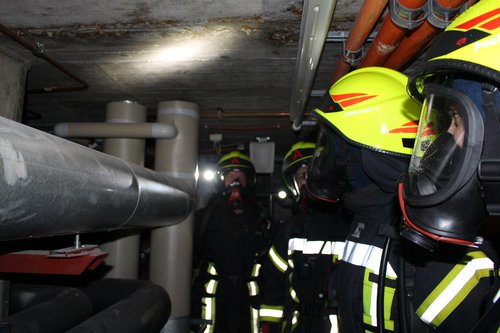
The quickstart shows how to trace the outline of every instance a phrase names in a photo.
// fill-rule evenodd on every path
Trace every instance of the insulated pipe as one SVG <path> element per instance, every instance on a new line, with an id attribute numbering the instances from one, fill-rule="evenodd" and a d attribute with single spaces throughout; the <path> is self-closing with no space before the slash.
<path id="1" fill-rule="evenodd" d="M 367 39 L 385 8 L 387 6 L 388 0 L 365 0 L 361 6 L 360 11 L 355 20 L 354 24 L 344 45 L 344 51 L 337 63 L 332 78 L 332 84 L 350 71 L 352 65 L 355 65 L 356 59 L 353 59 L 354 56 L 361 56 L 362 46 Z"/>
<path id="2" fill-rule="evenodd" d="M 443 29 L 435 26 L 430 23 L 429 20 L 425 20 L 423 24 L 408 35 L 402 39 L 396 50 L 392 53 L 383 66 L 389 68 L 396 70 L 400 70 L 408 63 L 432 41 Z M 449 10 L 458 9 L 464 4 L 465 0 L 429 0 L 429 3 L 436 1 L 441 7 Z"/>
<path id="3" fill-rule="evenodd" d="M 80 84 L 76 86 L 58 87 L 49 87 L 29 89 L 27 93 L 53 92 L 57 91 L 60 92 L 65 91 L 84 90 L 88 88 L 88 84 L 81 78 L 75 74 L 71 72 L 65 67 L 61 64 L 45 53 L 43 48 L 43 44 L 34 44 L 21 37 L 13 31 L 0 23 L 0 31 L 7 36 L 23 46 L 29 50 L 31 50 L 35 56 L 40 57 L 65 74 L 73 79 Z"/>
<path id="4" fill-rule="evenodd" d="M 169 318 L 171 307 L 170 299 L 166 291 L 161 287 L 148 281 L 120 279 L 104 279 L 93 282 L 82 290 L 89 298 L 96 314 L 67 331 L 69 333 L 79 333 L 83 332 L 102 333 L 118 332 L 139 333 L 158 333 Z"/>
<path id="5" fill-rule="evenodd" d="M 390 15 L 386 16 L 383 24 L 360 64 L 359 67 L 382 66 L 385 61 L 396 48 L 398 44 L 404 36 L 407 31 L 413 29 L 424 22 L 421 18 L 425 18 L 423 11 L 423 7 L 427 0 L 391 0 L 390 6 L 391 10 Z M 402 23 L 406 23 L 405 27 Z"/>
<path id="6" fill-rule="evenodd" d="M 66 332 L 73 327 L 88 318 L 92 316 L 93 312 L 91 301 L 82 291 L 72 288 L 54 287 L 55 289 L 51 298 L 37 304 L 29 307 L 6 318 L 0 320 L 0 327 L 7 332 L 42 332 L 61 333 Z M 51 288 L 50 286 L 45 287 L 27 286 L 25 290 L 12 296 L 16 298 L 30 299 L 36 297 L 38 290 L 44 292 L 44 289 Z"/>
<path id="7" fill-rule="evenodd" d="M 163 226 L 176 223 L 184 219 L 193 207 L 193 195 L 185 185 L 167 175 L 132 164 L 115 157 L 96 151 L 7 119 L 0 116 L 0 200 L 3 204 L 0 208 L 0 240 L 18 239 L 108 230 L 128 226 L 146 227 Z"/>
<path id="8" fill-rule="evenodd" d="M 151 231 L 150 280 L 164 287 L 168 292 L 172 301 L 172 317 L 167 324 L 167 332 L 189 332 L 190 295 L 192 272 L 191 268 L 194 214 L 190 214 L 182 223 L 175 226 L 155 229 Z M 155 169 L 184 180 L 188 185 L 195 186 L 195 176 L 198 154 L 199 108 L 197 104 L 183 101 L 161 101 L 158 106 L 158 122 L 172 124 L 179 128 L 179 134 L 175 140 L 156 140 Z"/>
<path id="9" fill-rule="evenodd" d="M 173 126 L 167 124 L 149 123 L 95 123 L 90 122 L 86 123 L 59 123 L 54 126 L 54 134 L 61 137 L 97 138 L 139 138 L 144 139 L 151 138 L 172 139 L 178 134 L 177 129 Z"/>

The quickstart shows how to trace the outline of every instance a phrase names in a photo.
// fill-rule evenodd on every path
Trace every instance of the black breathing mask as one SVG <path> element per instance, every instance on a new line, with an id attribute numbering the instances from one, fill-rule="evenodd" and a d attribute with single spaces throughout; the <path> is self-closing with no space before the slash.
<path id="1" fill-rule="evenodd" d="M 243 207 L 243 193 L 242 193 L 244 189 L 241 185 L 239 181 L 234 181 L 226 188 L 226 192 L 228 197 L 228 205 L 233 209 L 242 209 Z"/>

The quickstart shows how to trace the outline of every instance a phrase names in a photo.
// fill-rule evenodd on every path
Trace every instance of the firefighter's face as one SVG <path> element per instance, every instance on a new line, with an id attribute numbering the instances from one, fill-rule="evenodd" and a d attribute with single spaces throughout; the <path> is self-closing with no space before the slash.
<path id="1" fill-rule="evenodd" d="M 236 169 L 234 169 L 226 174 L 224 177 L 224 185 L 226 188 L 228 187 L 235 182 L 239 182 L 240 186 L 244 188 L 246 187 L 247 183 L 247 181 L 246 174 L 240 170 Z"/>
<path id="2" fill-rule="evenodd" d="M 461 148 L 463 148 L 465 130 L 464 126 L 464 122 L 461 116 L 454 107 L 455 106 L 450 106 L 448 113 L 450 117 L 451 122 L 449 127 L 447 131 L 449 133 L 453 136 L 454 139 L 456 144 Z"/>
<path id="3" fill-rule="evenodd" d="M 294 177 L 294 184 L 296 188 L 300 190 L 306 183 L 307 178 L 307 174 L 308 166 L 304 164 L 295 172 Z"/>

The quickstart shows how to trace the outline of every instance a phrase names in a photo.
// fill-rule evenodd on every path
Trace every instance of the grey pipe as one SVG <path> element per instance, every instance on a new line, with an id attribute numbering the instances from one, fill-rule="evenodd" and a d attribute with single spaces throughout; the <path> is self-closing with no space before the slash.
<path id="1" fill-rule="evenodd" d="M 54 132 L 57 136 L 64 137 L 95 138 L 139 138 L 143 139 L 147 138 L 168 139 L 172 139 L 176 137 L 178 133 L 177 129 L 175 126 L 167 124 L 151 123 L 96 123 L 90 122 L 88 123 L 59 123 L 55 125 Z"/>
<path id="2" fill-rule="evenodd" d="M 4 240 L 109 230 L 126 226 L 152 227 L 169 225 L 182 221 L 189 213 L 193 205 L 193 196 L 184 184 L 162 173 L 144 168 L 124 161 L 118 158 L 96 151 L 7 119 L 0 117 L 0 209 L 0 240 Z"/>

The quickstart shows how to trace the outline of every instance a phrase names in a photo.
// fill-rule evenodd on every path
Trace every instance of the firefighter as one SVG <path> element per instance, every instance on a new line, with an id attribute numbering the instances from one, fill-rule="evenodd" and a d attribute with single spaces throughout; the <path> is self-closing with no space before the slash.
<path id="1" fill-rule="evenodd" d="M 295 213 L 281 225 L 273 242 L 267 258 L 264 262 L 260 279 L 261 304 L 259 313 L 263 332 L 302 332 L 319 333 L 333 331 L 337 326 L 333 300 L 329 299 L 328 286 L 335 265 L 343 251 L 344 241 L 348 228 L 347 218 L 344 218 L 338 208 L 338 204 L 318 201 L 308 195 L 304 188 L 307 176 L 308 166 L 315 150 L 315 143 L 301 141 L 294 144 L 285 156 L 283 166 L 283 181 L 296 203 Z"/>
<path id="2" fill-rule="evenodd" d="M 367 67 L 350 72 L 334 83 L 314 114 L 321 124 L 316 150 L 307 179 L 307 187 L 316 197 L 334 201 L 341 200 L 343 208 L 352 212 L 353 216 L 342 257 L 336 268 L 335 288 L 338 301 L 339 330 L 346 333 L 369 332 L 398 332 L 397 299 L 396 295 L 398 259 L 397 226 L 401 216 L 396 193 L 398 179 L 407 169 L 414 142 L 417 123 L 420 113 L 420 105 L 410 99 L 406 92 L 407 76 L 390 69 L 378 67 Z"/>
<path id="3" fill-rule="evenodd" d="M 419 318 L 435 331 L 444 332 L 500 332 L 500 286 L 498 280 L 498 258 L 494 246 L 499 244 L 498 219 L 495 225 L 487 224 L 493 222 L 491 216 L 500 215 L 500 61 L 500 3 L 496 0 L 481 0 L 459 16 L 449 26 L 433 43 L 426 54 L 427 60 L 411 74 L 408 89 L 413 98 L 423 102 L 422 112 L 415 145 L 408 172 L 399 185 L 399 196 L 404 218 L 401 231 L 402 235 L 420 248 L 430 250 L 425 253 L 432 261 L 424 260 L 414 263 L 414 272 L 412 276 L 412 304 Z"/>
<path id="4" fill-rule="evenodd" d="M 199 277 L 195 277 L 195 288 L 201 288 L 199 303 L 193 306 L 201 312 L 201 318 L 205 324 L 202 328 L 202 332 L 227 333 L 258 333 L 258 323 L 257 278 L 260 267 L 260 259 L 267 251 L 266 230 L 258 222 L 259 214 L 254 197 L 254 186 L 256 177 L 254 167 L 249 157 L 241 152 L 234 151 L 222 156 L 218 163 L 218 171 L 220 190 L 198 214 L 195 229 L 195 261 L 199 261 L 198 265 Z"/>

